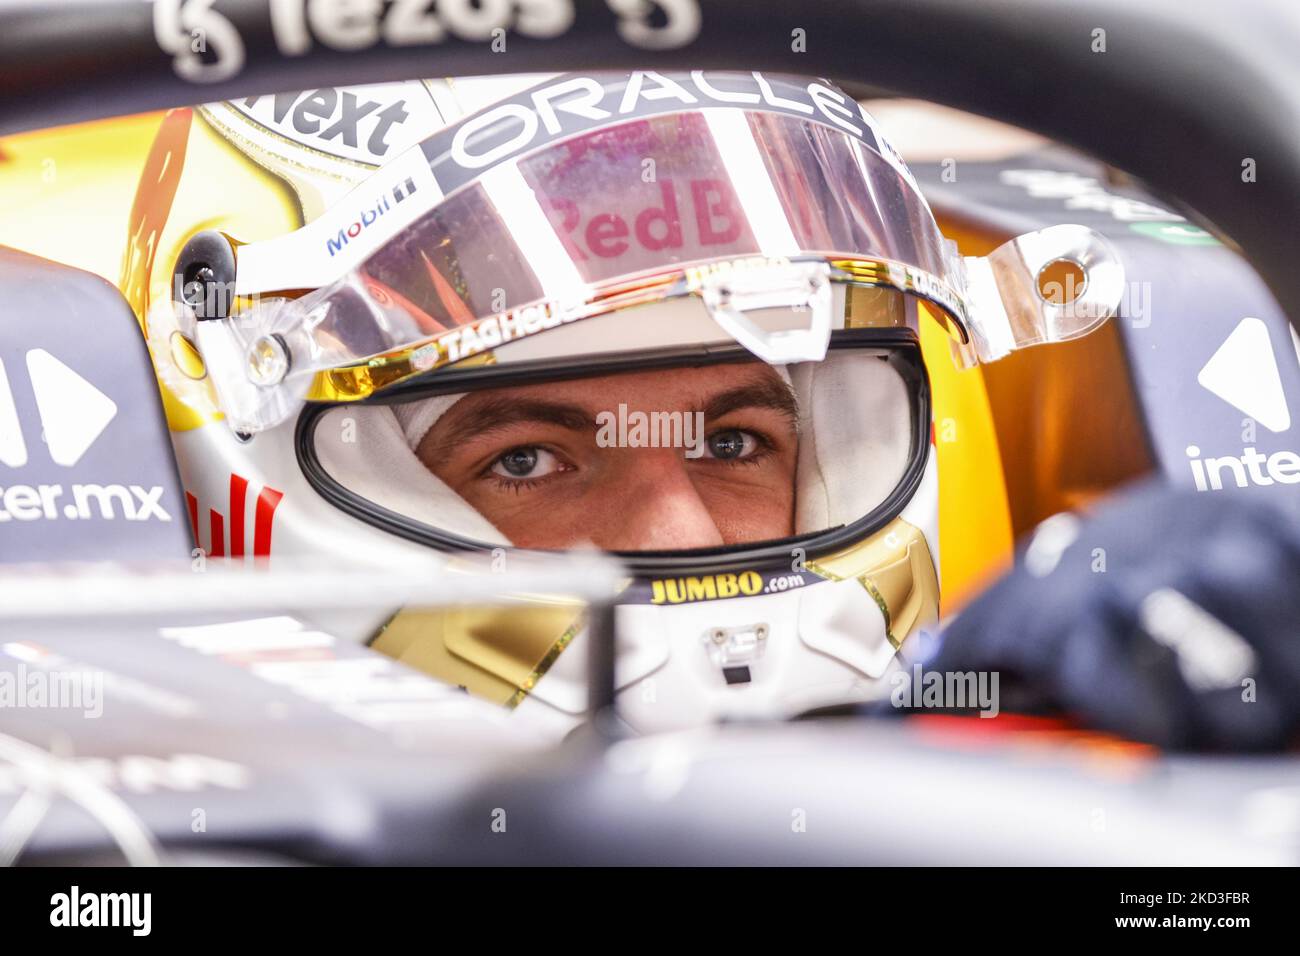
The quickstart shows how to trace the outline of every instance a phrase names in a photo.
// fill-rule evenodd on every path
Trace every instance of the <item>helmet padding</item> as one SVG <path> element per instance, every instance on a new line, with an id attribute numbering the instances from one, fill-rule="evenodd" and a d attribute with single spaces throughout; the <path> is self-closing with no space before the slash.
<path id="1" fill-rule="evenodd" d="M 796 534 L 813 533 L 860 519 L 884 501 L 901 479 L 910 457 L 913 429 L 907 385 L 897 371 L 880 355 L 840 352 L 819 363 L 801 363 L 791 367 L 791 378 L 800 412 L 800 442 L 797 477 Z"/>
<path id="2" fill-rule="evenodd" d="M 424 465 L 413 450 L 404 427 L 390 406 L 339 406 L 326 413 L 315 429 L 315 448 L 322 467 L 343 487 L 379 506 L 435 528 L 488 544 L 509 546 L 510 542 L 486 519 Z M 430 420 L 430 424 L 453 403 L 441 403 L 441 396 L 411 405 L 442 406 Z M 348 418 L 353 420 L 352 428 L 346 427 Z"/>

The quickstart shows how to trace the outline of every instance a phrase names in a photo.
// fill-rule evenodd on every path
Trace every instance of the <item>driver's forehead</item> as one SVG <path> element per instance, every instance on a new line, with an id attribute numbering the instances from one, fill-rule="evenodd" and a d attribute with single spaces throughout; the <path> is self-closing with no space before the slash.
<path id="1" fill-rule="evenodd" d="M 616 409 L 619 404 L 646 410 L 699 410 L 717 395 L 754 385 L 783 385 L 781 377 L 769 366 L 759 361 L 694 368 L 668 369 L 565 380 L 531 385 L 490 389 L 468 395 L 454 406 L 447 416 L 453 419 L 486 403 L 502 400 L 540 400 L 577 406 L 594 412 Z"/>

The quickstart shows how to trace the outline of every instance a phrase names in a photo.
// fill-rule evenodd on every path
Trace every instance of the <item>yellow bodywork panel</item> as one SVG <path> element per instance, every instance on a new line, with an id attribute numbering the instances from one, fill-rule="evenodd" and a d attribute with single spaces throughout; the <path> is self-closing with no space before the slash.
<path id="1" fill-rule="evenodd" d="M 154 113 L 20 134 L 0 140 L 0 244 L 92 272 L 117 285 L 119 279 L 130 211 L 142 168 L 163 114 Z"/>
<path id="2" fill-rule="evenodd" d="M 1081 339 L 1028 348 L 979 369 L 985 419 L 993 426 L 1001 470 L 999 488 L 1009 510 L 1012 534 L 1017 539 L 1029 533 L 1038 523 L 1059 512 L 1084 508 L 1123 484 L 1152 472 L 1154 465 L 1139 414 L 1118 324 L 1111 320 Z M 943 233 L 956 241 L 962 255 L 983 256 L 1013 237 L 1007 233 L 949 217 L 936 208 Z M 954 399 L 965 373 L 957 373 L 957 382 L 948 385 L 947 367 L 926 351 L 932 381 L 943 375 L 945 396 L 935 401 Z M 955 508 L 949 474 L 942 470 L 944 443 L 939 443 L 945 509 Z"/>
<path id="3" fill-rule="evenodd" d="M 303 225 L 297 196 L 279 179 L 254 164 L 215 133 L 192 110 L 182 109 L 93 122 L 17 135 L 0 142 L 0 243 L 99 275 L 119 287 L 143 324 L 153 303 L 169 301 L 172 266 L 188 238 L 204 228 L 228 231 L 248 241 L 273 237 Z M 166 382 L 161 389 L 169 426 L 178 432 L 219 418 L 207 381 Z"/>
<path id="4" fill-rule="evenodd" d="M 1014 539 L 1000 449 L 981 368 L 959 369 L 951 356 L 950 337 L 941 326 L 922 317 L 920 324 L 922 350 L 931 383 L 935 447 L 939 473 L 939 543 L 943 614 L 951 614 L 977 593 L 993 577 L 1010 565 Z"/>

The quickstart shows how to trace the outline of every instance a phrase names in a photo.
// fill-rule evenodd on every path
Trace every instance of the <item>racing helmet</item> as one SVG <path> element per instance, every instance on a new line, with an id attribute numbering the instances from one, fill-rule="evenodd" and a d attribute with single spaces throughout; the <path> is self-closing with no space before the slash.
<path id="1" fill-rule="evenodd" d="M 1084 335 L 1115 311 L 1124 279 L 1113 250 L 1092 231 L 1068 224 L 1017 238 L 982 259 L 963 258 L 943 235 L 908 168 L 861 106 L 830 82 L 769 74 L 626 72 L 504 80 L 426 82 L 255 97 L 168 114 L 134 206 L 123 286 L 142 318 L 169 412 L 200 560 L 301 555 L 347 562 L 428 562 L 432 573 L 456 573 L 446 554 L 508 563 L 513 552 L 593 547 L 616 553 L 630 573 L 616 610 L 619 711 L 638 729 L 672 729 L 724 718 L 794 715 L 820 706 L 883 697 L 910 639 L 939 618 L 938 495 L 929 382 L 918 339 L 924 322 L 942 328 L 960 365 L 991 361 L 1022 347 Z M 549 728 L 572 728 L 587 707 L 583 609 L 559 599 L 530 601 L 525 613 L 398 610 L 328 625 Z M 1079 267 L 1083 287 L 1055 302 L 1038 291 L 1039 273 L 1059 260 Z M 221 170 L 254 163 L 255 188 L 235 199 L 212 193 Z"/>

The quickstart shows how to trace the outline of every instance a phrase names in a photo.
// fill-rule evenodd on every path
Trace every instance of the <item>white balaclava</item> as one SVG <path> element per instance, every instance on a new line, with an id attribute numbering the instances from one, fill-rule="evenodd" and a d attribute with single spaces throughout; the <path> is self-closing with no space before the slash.
<path id="1" fill-rule="evenodd" d="M 415 452 L 423 435 L 464 394 L 455 394 L 411 402 L 398 406 L 340 406 L 330 410 L 315 428 L 316 451 L 322 467 L 339 484 L 376 505 L 444 531 L 489 544 L 509 546 L 510 542 L 489 522 L 424 465 Z M 344 429 L 346 420 L 353 419 L 353 427 Z"/>
<path id="2" fill-rule="evenodd" d="M 800 441 L 797 479 L 796 532 L 803 535 L 859 520 L 884 501 L 901 479 L 909 462 L 913 433 L 911 403 L 905 381 L 889 363 L 875 354 L 831 353 L 823 362 L 801 363 L 792 368 L 791 379 L 800 413 Z"/>
<path id="3" fill-rule="evenodd" d="M 454 404 L 464 397 L 466 392 L 448 395 L 440 395 L 427 399 L 398 404 L 389 406 L 401 427 L 411 452 L 415 452 L 426 434 Z"/>

